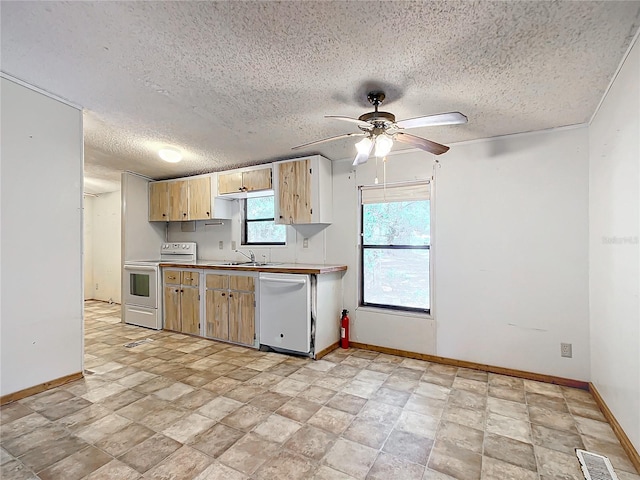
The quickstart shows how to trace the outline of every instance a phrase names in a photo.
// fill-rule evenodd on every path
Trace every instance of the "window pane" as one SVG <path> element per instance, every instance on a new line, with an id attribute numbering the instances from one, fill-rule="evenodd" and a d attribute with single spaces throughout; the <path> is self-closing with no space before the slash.
<path id="1" fill-rule="evenodd" d="M 286 225 L 277 225 L 272 221 L 255 221 L 255 222 L 246 222 L 247 235 L 246 236 L 247 244 L 258 243 L 280 243 L 284 244 L 286 241 Z"/>
<path id="2" fill-rule="evenodd" d="M 364 284 L 363 297 L 364 303 L 369 303 L 393 306 L 424 309 L 430 309 L 429 294 L 429 250 L 410 250 L 380 249 L 368 248 L 363 250 L 363 266 Z"/>
<path id="3" fill-rule="evenodd" d="M 365 245 L 430 245 L 430 200 L 417 201 L 381 203 L 367 204 L 363 205 L 363 241 Z"/>
<path id="4" fill-rule="evenodd" d="M 266 196 L 264 197 L 246 198 L 246 206 L 247 218 L 248 220 L 261 219 L 270 219 L 274 218 L 274 196 Z"/>

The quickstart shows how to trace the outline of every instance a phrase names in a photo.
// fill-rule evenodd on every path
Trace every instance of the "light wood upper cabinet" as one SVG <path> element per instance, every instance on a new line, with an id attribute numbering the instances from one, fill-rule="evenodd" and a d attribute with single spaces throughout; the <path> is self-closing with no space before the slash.
<path id="1" fill-rule="evenodd" d="M 221 194 L 237 193 L 242 191 L 242 172 L 234 172 L 230 173 L 218 173 L 218 193 Z"/>
<path id="2" fill-rule="evenodd" d="M 285 224 L 306 224 L 311 223 L 312 208 L 311 203 L 311 191 L 310 187 L 311 175 L 310 165 L 309 159 L 292 162 L 287 162 L 280 164 L 278 176 L 278 214 L 276 219 L 276 223 Z"/>
<path id="3" fill-rule="evenodd" d="M 222 195 L 229 194 L 236 194 L 240 192 L 249 192 L 254 191 L 267 190 L 272 188 L 272 167 L 241 171 L 235 171 L 227 173 L 218 173 L 218 194 Z"/>
<path id="4" fill-rule="evenodd" d="M 169 221 L 169 201 L 168 182 L 151 182 L 149 185 L 149 221 Z"/>
<path id="5" fill-rule="evenodd" d="M 212 182 L 218 177 L 214 174 L 186 179 L 151 182 L 149 186 L 149 221 L 176 221 L 205 220 L 214 218 L 214 205 L 215 201 Z M 216 212 L 220 218 L 230 218 L 228 206 L 224 200 L 219 200 L 220 205 Z"/>
<path id="6" fill-rule="evenodd" d="M 252 170 L 243 172 L 243 187 L 244 191 L 252 191 L 267 190 L 272 188 L 272 168 L 264 168 L 257 170 Z"/>
<path id="7" fill-rule="evenodd" d="M 210 219 L 212 207 L 211 200 L 211 178 L 207 176 L 188 180 L 188 220 L 203 220 Z"/>
<path id="8" fill-rule="evenodd" d="M 188 220 L 188 182 L 184 180 L 167 182 L 169 191 L 169 221 L 181 221 Z"/>
<path id="9" fill-rule="evenodd" d="M 329 160 L 316 154 L 316 156 L 295 160 L 274 163 L 274 173 L 277 172 L 276 197 L 276 215 L 275 222 L 281 224 L 329 224 L 332 220 L 332 195 L 331 164 Z"/>

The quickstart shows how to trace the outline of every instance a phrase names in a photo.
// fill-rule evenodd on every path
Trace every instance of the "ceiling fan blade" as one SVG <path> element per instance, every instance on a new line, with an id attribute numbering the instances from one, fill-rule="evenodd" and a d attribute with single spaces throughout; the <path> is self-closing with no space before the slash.
<path id="1" fill-rule="evenodd" d="M 426 151 L 431 153 L 435 155 L 439 155 L 444 153 L 448 151 L 450 147 L 443 145 L 439 144 L 426 139 L 409 134 L 404 133 L 400 132 L 395 135 L 395 139 L 400 142 L 408 144 Z"/>
<path id="2" fill-rule="evenodd" d="M 348 134 L 343 134 L 331 137 L 326 138 L 321 140 L 311 142 L 299 145 L 292 147 L 292 149 L 298 149 L 310 146 L 327 142 L 340 139 L 345 138 L 360 136 L 365 136 L 365 133 L 346 133 Z"/>
<path id="3" fill-rule="evenodd" d="M 358 126 L 369 129 L 373 128 L 373 125 L 368 122 L 355 118 L 348 117 L 344 116 L 330 115 L 325 115 L 325 118 L 330 118 L 339 120 L 346 121 L 358 124 Z"/>
<path id="4" fill-rule="evenodd" d="M 396 122 L 396 126 L 400 128 L 407 129 L 428 126 L 436 126 L 462 124 L 467 123 L 468 120 L 466 116 L 459 112 L 448 112 L 450 113 L 445 113 L 426 116 L 403 120 Z"/>

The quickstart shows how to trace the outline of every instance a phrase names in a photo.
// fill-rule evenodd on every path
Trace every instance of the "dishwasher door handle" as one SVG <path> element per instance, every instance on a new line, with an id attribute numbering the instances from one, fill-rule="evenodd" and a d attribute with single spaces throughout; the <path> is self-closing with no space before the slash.
<path id="1" fill-rule="evenodd" d="M 261 284 L 262 282 L 290 284 L 303 285 L 306 283 L 306 280 L 293 280 L 285 279 L 265 278 L 261 278 L 260 280 Z"/>

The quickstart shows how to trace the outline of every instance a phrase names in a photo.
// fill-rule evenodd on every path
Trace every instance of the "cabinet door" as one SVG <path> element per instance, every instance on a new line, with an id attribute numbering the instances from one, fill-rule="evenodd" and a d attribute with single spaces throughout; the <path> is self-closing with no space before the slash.
<path id="1" fill-rule="evenodd" d="M 151 182 L 149 185 L 149 221 L 169 221 L 169 205 L 168 182 Z"/>
<path id="2" fill-rule="evenodd" d="M 243 172 L 242 181 L 243 186 L 246 191 L 268 190 L 272 188 L 271 173 L 271 168 L 262 169 Z"/>
<path id="3" fill-rule="evenodd" d="M 229 301 L 228 292 L 217 290 L 206 290 L 206 337 L 224 340 L 229 340 Z"/>
<path id="4" fill-rule="evenodd" d="M 181 286 L 181 331 L 184 333 L 199 335 L 200 333 L 200 313 L 199 289 L 193 287 Z"/>
<path id="5" fill-rule="evenodd" d="M 254 294 L 246 292 L 230 291 L 229 296 L 229 340 L 235 342 L 247 345 L 253 345 L 255 332 L 255 317 Z"/>
<path id="6" fill-rule="evenodd" d="M 169 196 L 170 200 L 169 217 L 169 221 L 181 221 L 188 220 L 188 186 L 187 181 L 181 180 L 182 181 L 167 182 L 169 187 Z"/>
<path id="7" fill-rule="evenodd" d="M 254 292 L 255 288 L 255 278 L 250 276 L 230 276 L 230 283 L 229 288 L 232 290 L 238 290 Z"/>
<path id="8" fill-rule="evenodd" d="M 181 272 L 176 270 L 168 270 L 164 269 L 163 272 L 164 279 L 164 283 L 167 285 L 179 285 L 181 282 Z"/>
<path id="9" fill-rule="evenodd" d="M 276 216 L 276 223 L 283 224 L 302 224 L 311 223 L 311 207 L 310 203 L 311 195 L 311 184 L 310 159 L 296 161 L 279 163 L 278 168 L 278 188 L 279 192 L 278 199 L 279 210 Z"/>
<path id="10" fill-rule="evenodd" d="M 206 274 L 206 289 L 229 289 L 229 275 L 211 274 Z"/>
<path id="11" fill-rule="evenodd" d="M 180 286 L 178 285 L 164 286 L 164 328 L 168 330 L 181 331 L 180 312 Z"/>
<path id="12" fill-rule="evenodd" d="M 211 218 L 211 178 L 207 176 L 188 180 L 189 204 L 189 220 L 202 220 Z"/>
<path id="13" fill-rule="evenodd" d="M 218 174 L 218 194 L 236 193 L 242 191 L 242 172 L 236 172 L 232 173 Z"/>
<path id="14" fill-rule="evenodd" d="M 196 287 L 199 285 L 199 272 L 189 271 L 181 271 L 181 281 L 182 285 Z"/>

